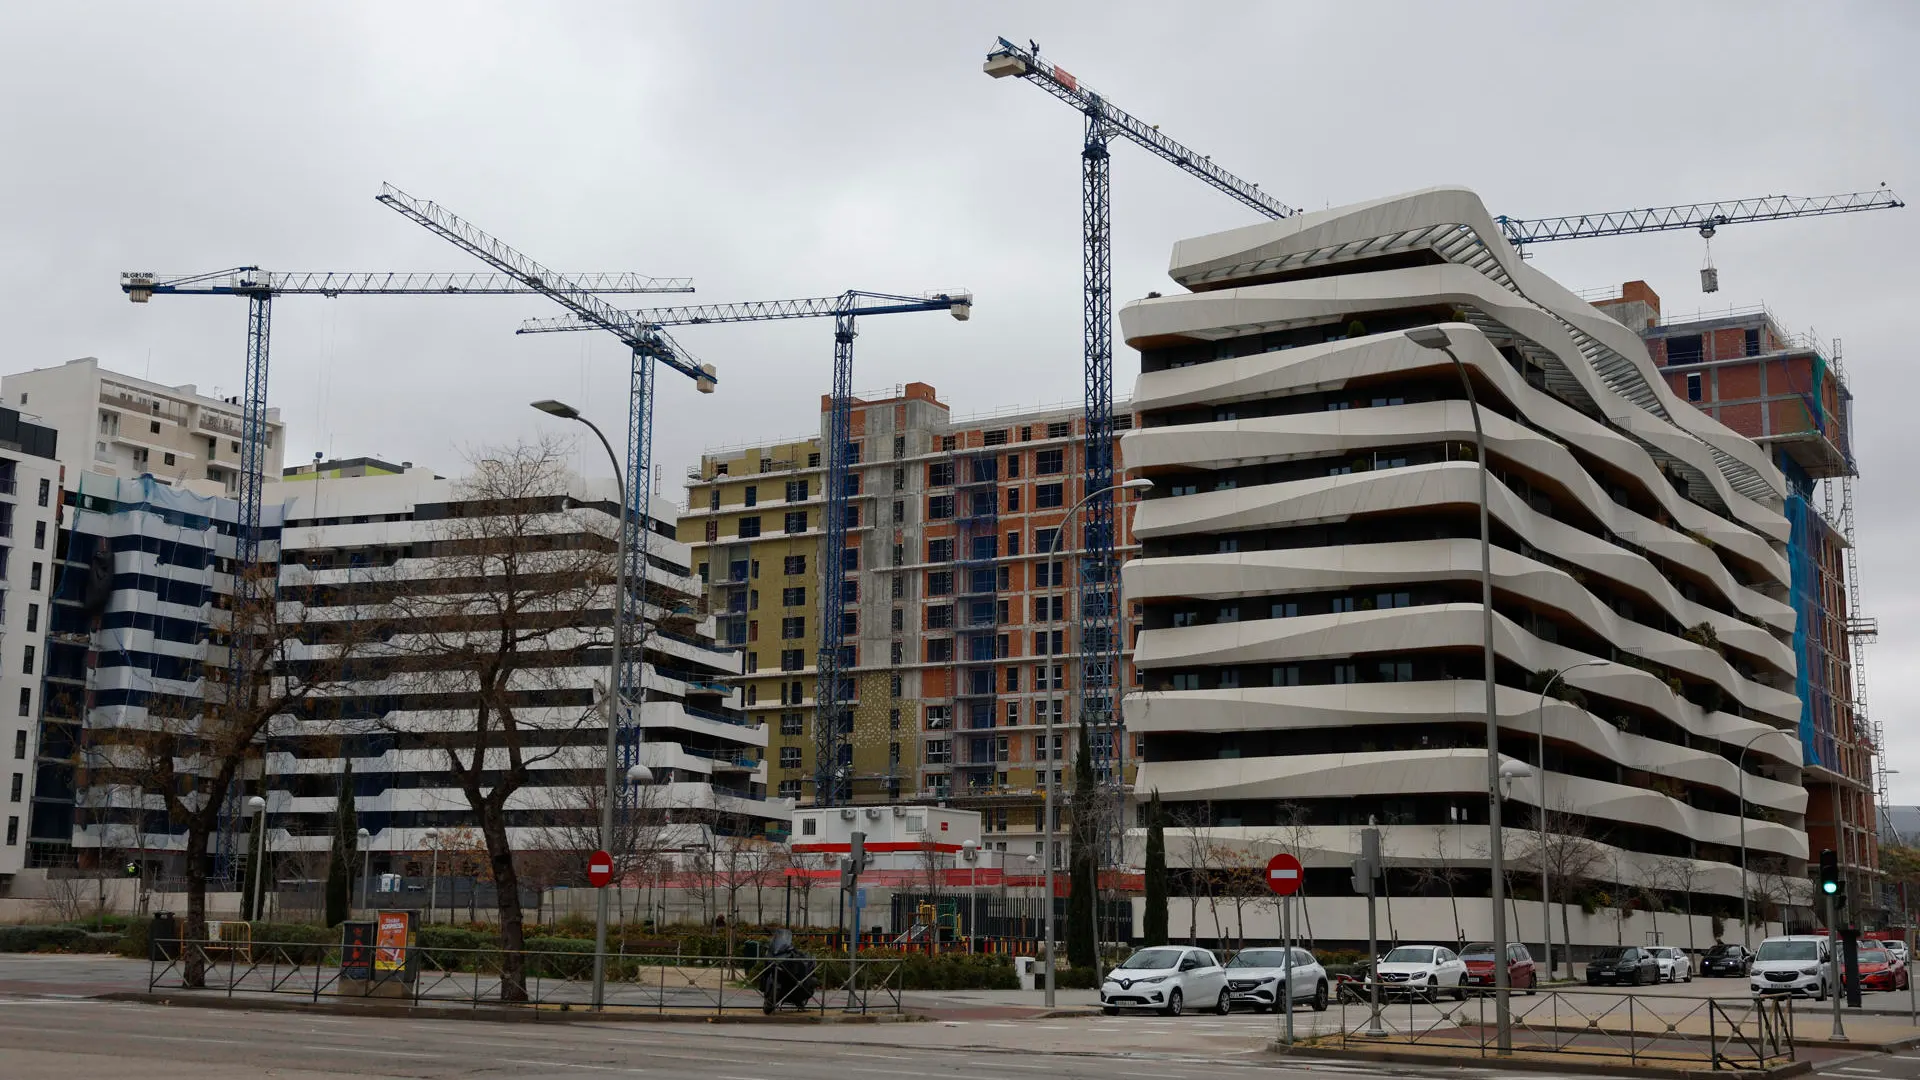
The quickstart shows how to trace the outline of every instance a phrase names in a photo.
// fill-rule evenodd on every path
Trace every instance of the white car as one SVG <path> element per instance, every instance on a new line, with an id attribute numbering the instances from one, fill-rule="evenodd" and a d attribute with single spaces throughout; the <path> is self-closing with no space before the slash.
<path id="1" fill-rule="evenodd" d="M 1648 949 L 1657 962 L 1660 982 L 1691 982 L 1693 977 L 1692 960 L 1683 950 L 1673 947 L 1655 946 Z"/>
<path id="2" fill-rule="evenodd" d="M 1750 990 L 1754 994 L 1771 993 L 1808 994 L 1823 1002 L 1829 991 L 1829 952 L 1827 938 L 1815 935 L 1793 935 L 1765 939 L 1757 950 L 1750 974 Z"/>
<path id="3" fill-rule="evenodd" d="M 1225 1015 L 1231 1011 L 1232 1001 L 1222 966 L 1209 950 L 1194 947 L 1158 946 L 1139 950 L 1107 974 L 1100 989 L 1102 1012 L 1113 1016 L 1123 1009 L 1154 1009 L 1167 1016 L 1179 1016 L 1189 1003 Z"/>
<path id="4" fill-rule="evenodd" d="M 1428 945 L 1405 945 L 1395 947 L 1375 966 L 1383 997 L 1423 997 L 1430 1001 L 1436 1000 L 1442 991 L 1450 989 L 1458 1000 L 1466 997 L 1466 967 L 1460 957 L 1449 947 Z"/>
<path id="5" fill-rule="evenodd" d="M 1895 938 L 1881 939 L 1878 943 L 1887 950 L 1901 966 L 1907 965 L 1910 961 L 1907 943 L 1903 940 Z"/>
<path id="6" fill-rule="evenodd" d="M 1256 1012 L 1265 1013 L 1274 1010 L 1281 1000 L 1281 988 L 1287 976 L 1287 948 L 1246 948 L 1235 954 L 1226 966 L 1227 984 L 1232 1002 L 1252 1006 Z M 1292 991 L 1289 996 L 1292 1004 L 1307 1003 L 1316 1011 L 1324 1011 L 1328 1005 L 1329 986 L 1327 972 L 1307 949 L 1292 948 Z"/>

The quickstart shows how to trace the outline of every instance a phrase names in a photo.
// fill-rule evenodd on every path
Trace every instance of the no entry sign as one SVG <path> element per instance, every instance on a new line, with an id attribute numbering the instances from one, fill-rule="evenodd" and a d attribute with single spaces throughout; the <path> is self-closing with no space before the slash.
<path id="1" fill-rule="evenodd" d="M 1302 881 L 1302 867 L 1298 858 L 1282 852 L 1271 859 L 1266 868 L 1266 880 L 1269 888 L 1275 895 L 1288 896 L 1295 894 L 1300 888 Z"/>
<path id="2" fill-rule="evenodd" d="M 611 883 L 613 875 L 613 866 L 611 857 L 605 850 L 597 850 L 589 856 L 587 867 L 587 875 L 590 885 L 596 888 L 604 887 Z"/>

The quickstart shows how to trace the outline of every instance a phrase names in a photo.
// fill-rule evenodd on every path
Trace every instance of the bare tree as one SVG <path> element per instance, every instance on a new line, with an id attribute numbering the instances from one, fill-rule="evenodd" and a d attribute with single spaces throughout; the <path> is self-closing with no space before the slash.
<path id="1" fill-rule="evenodd" d="M 1570 915 L 1569 908 L 1595 885 L 1596 877 L 1608 867 L 1608 850 L 1593 838 L 1587 818 L 1561 809 L 1545 812 L 1545 843 L 1542 847 L 1538 826 L 1523 839 L 1516 837 L 1515 858 L 1529 862 L 1537 869 L 1544 860 L 1550 878 L 1551 902 L 1561 905 L 1561 954 L 1566 960 L 1568 978 L 1572 975 Z"/>
<path id="2" fill-rule="evenodd" d="M 782 871 L 785 878 L 798 898 L 801 926 L 810 925 L 811 893 L 817 883 L 813 871 L 831 869 L 831 858 L 823 854 L 788 851 Z"/>
<path id="3" fill-rule="evenodd" d="M 145 713 L 114 727 L 91 733 L 79 782 L 85 786 L 120 787 L 134 792 L 131 828 L 145 850 L 145 814 L 150 801 L 160 801 L 171 824 L 185 826 L 184 865 L 187 905 L 184 933 L 188 940 L 205 940 L 212 842 L 222 825 L 237 830 L 236 809 L 247 772 L 259 769 L 264 738 L 279 717 L 308 716 L 338 687 L 365 645 L 364 628 L 352 617 L 319 619 L 297 591 L 280 589 L 276 564 L 263 563 L 237 573 L 231 595 L 216 598 L 212 649 L 202 672 L 208 687 L 204 698 L 185 699 L 151 687 Z M 197 949 L 184 956 L 183 983 L 204 986 L 205 956 Z M 237 665 L 226 664 L 232 650 L 237 650 Z"/>
<path id="4" fill-rule="evenodd" d="M 566 446 L 552 440 L 496 447 L 474 461 L 433 541 L 427 573 L 394 584 L 390 652 L 401 679 L 424 706 L 397 723 L 440 753 L 450 777 L 477 821 L 496 892 L 502 948 L 501 996 L 507 1001 L 525 1000 L 523 912 L 507 808 L 548 768 L 591 768 L 601 758 L 570 735 L 616 721 L 612 709 L 571 704 L 576 670 L 599 663 L 610 640 L 604 630 L 614 605 L 606 584 L 613 579 L 612 522 L 600 522 L 570 498 Z"/>
<path id="5" fill-rule="evenodd" d="M 1189 931 L 1189 945 L 1198 945 L 1199 899 L 1205 897 L 1216 936 L 1224 937 L 1219 908 L 1221 893 L 1221 849 L 1213 843 L 1204 806 L 1173 811 L 1169 813 L 1177 827 L 1178 849 L 1186 865 L 1190 914 Z"/>
<path id="6" fill-rule="evenodd" d="M 1304 867 L 1309 864 L 1308 844 L 1314 833 L 1307 810 L 1298 803 L 1285 802 L 1275 806 L 1276 836 L 1282 848 L 1299 860 Z M 1311 905 L 1303 895 L 1296 907 L 1304 924 L 1304 939 L 1310 948 L 1315 941 L 1311 921 Z M 1274 897 L 1274 903 L 1278 905 L 1279 897 Z"/>
<path id="7" fill-rule="evenodd" d="M 568 783 L 543 789 L 547 806 L 543 816 L 549 820 L 531 842 L 532 851 L 522 853 L 521 867 L 535 869 L 539 883 L 552 887 L 588 888 L 587 865 L 602 843 L 600 831 L 601 807 L 607 799 L 603 772 L 596 767 L 567 772 Z M 607 849 L 612 861 L 614 882 L 622 895 L 638 881 L 649 880 L 667 855 L 669 807 L 665 784 L 629 786 L 624 805 L 616 807 L 612 845 Z M 624 922 L 626 915 L 623 907 L 618 916 Z M 527 858 L 537 852 L 540 859 Z"/>
<path id="8" fill-rule="evenodd" d="M 1454 863 L 1447 850 L 1445 830 L 1436 830 L 1431 859 L 1416 866 L 1414 871 L 1417 882 L 1425 890 L 1444 889 L 1450 902 L 1453 924 L 1455 928 L 1455 944 L 1464 943 L 1465 938 L 1458 905 L 1457 887 L 1464 875 L 1462 870 Z M 1519 862 L 1517 858 L 1509 861 L 1509 865 Z"/>

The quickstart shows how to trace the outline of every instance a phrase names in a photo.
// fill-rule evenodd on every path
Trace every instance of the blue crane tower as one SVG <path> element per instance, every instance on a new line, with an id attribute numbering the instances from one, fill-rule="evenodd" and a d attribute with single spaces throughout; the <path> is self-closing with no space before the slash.
<path id="1" fill-rule="evenodd" d="M 691 378 L 701 393 L 713 393 L 718 382 L 714 366 L 698 363 L 659 327 L 640 322 L 599 298 L 589 281 L 558 274 L 435 203 L 412 196 L 388 183 L 376 198 L 386 206 L 523 285 L 559 304 L 586 327 L 608 331 L 630 349 L 632 356 L 626 457 L 628 506 L 624 507 L 622 527 L 627 530 L 627 594 L 617 598 L 616 626 L 634 626 L 645 605 L 635 601 L 635 593 L 644 598 L 648 552 L 654 402 L 658 364 Z M 637 648 L 623 651 L 619 686 L 609 688 L 609 723 L 619 723 L 619 769 L 623 772 L 639 762 L 640 717 L 625 704 L 632 696 L 636 701 L 642 685 L 643 652 Z M 622 784 L 621 801 L 630 805 L 632 789 Z"/>
<path id="2" fill-rule="evenodd" d="M 182 276 L 133 271 L 120 274 L 120 287 L 134 303 L 146 303 L 155 295 L 241 296 L 248 300 L 247 352 L 241 401 L 242 425 L 240 442 L 239 509 L 235 559 L 237 589 L 252 589 L 257 583 L 263 475 L 267 438 L 266 419 L 272 301 L 280 295 L 490 295 L 531 294 L 540 291 L 506 275 L 482 272 L 268 272 L 252 265 Z M 598 293 L 692 293 L 689 278 L 658 278 L 630 273 L 593 273 L 577 278 Z M 249 619 L 237 618 L 232 626 L 228 686 L 229 699 L 258 684 L 264 673 L 257 668 Z M 215 876 L 225 881 L 233 878 L 235 835 L 229 824 L 238 817 L 240 788 L 230 784 L 215 838 Z"/>
<path id="3" fill-rule="evenodd" d="M 834 318 L 833 386 L 829 409 L 824 540 L 820 570 L 821 590 L 815 733 L 815 806 L 834 806 L 851 800 L 853 686 L 844 673 L 853 665 L 844 643 L 845 589 L 843 584 L 852 459 L 850 419 L 854 343 L 857 317 L 902 313 L 945 311 L 961 322 L 971 317 L 972 297 L 966 292 L 932 293 L 919 297 L 850 289 L 837 296 L 673 307 L 626 312 L 625 317 L 647 327 L 767 321 L 823 317 Z M 527 321 L 518 332 L 537 333 L 591 329 L 592 325 L 574 316 Z"/>
<path id="4" fill-rule="evenodd" d="M 1120 656 L 1123 644 L 1120 622 L 1114 497 L 1110 146 L 1115 137 L 1128 140 L 1269 218 L 1285 218 L 1298 212 L 1163 134 L 1157 128 L 1122 111 L 1064 69 L 1040 58 L 1038 47 L 1022 48 L 1001 37 L 988 55 L 982 69 L 993 78 L 1020 77 L 1039 86 L 1084 114 L 1082 157 L 1084 434 L 1083 475 L 1088 500 L 1084 509 L 1082 553 L 1077 563 L 1080 674 L 1078 698 L 1079 719 L 1093 737 L 1100 772 L 1123 784 L 1123 748 L 1116 700 L 1121 692 Z"/>

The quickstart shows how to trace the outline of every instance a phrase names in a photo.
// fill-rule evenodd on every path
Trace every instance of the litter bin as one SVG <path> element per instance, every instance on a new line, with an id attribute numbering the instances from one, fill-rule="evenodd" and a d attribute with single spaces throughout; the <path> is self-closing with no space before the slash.
<path id="1" fill-rule="evenodd" d="M 151 920 L 149 927 L 149 962 L 172 962 L 178 958 L 180 951 L 181 923 L 172 912 L 156 912 Z"/>
<path id="2" fill-rule="evenodd" d="M 1014 958 L 1014 965 L 1021 989 L 1027 991 L 1037 990 L 1036 977 L 1037 960 L 1033 957 L 1020 956 Z"/>

